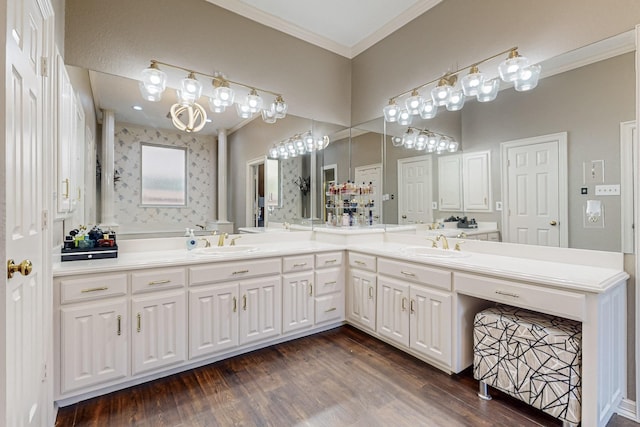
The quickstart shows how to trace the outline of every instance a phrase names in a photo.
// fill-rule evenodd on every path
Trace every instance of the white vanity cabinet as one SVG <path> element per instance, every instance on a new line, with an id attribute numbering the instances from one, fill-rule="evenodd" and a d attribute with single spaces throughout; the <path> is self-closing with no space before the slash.
<path id="1" fill-rule="evenodd" d="M 57 378 L 58 390 L 62 394 L 123 378 L 129 376 L 129 342 L 128 325 L 127 274 L 101 274 L 77 277 L 56 279 L 57 322 L 59 326 L 56 330 L 58 337 L 55 341 L 57 349 L 59 374 Z"/>
<path id="2" fill-rule="evenodd" d="M 462 156 L 458 154 L 438 157 L 438 182 L 439 210 L 444 211 L 461 211 L 463 206 L 463 197 L 462 193 L 463 189 L 462 182 Z"/>
<path id="3" fill-rule="evenodd" d="M 346 315 L 347 319 L 363 329 L 371 331 L 376 331 L 376 296 L 377 292 L 376 261 L 377 257 L 355 252 L 349 252 L 349 270 L 347 300 L 347 311 Z"/>
<path id="4" fill-rule="evenodd" d="M 463 198 L 463 207 L 465 212 L 487 211 L 491 211 L 491 187 L 490 164 L 490 151 L 480 151 L 478 152 L 466 152 L 462 154 Z"/>
<path id="5" fill-rule="evenodd" d="M 150 270 L 136 271 L 131 273 L 132 292 L 131 305 L 132 371 L 133 375 L 180 363 L 186 360 L 186 338 L 187 334 L 185 285 L 186 273 L 184 268 L 163 268 Z"/>
<path id="6" fill-rule="evenodd" d="M 447 367 L 451 366 L 452 303 L 451 286 L 451 272 L 410 263 L 383 258 L 378 258 L 378 282 L 377 331 L 380 335 L 432 359 Z"/>
<path id="7" fill-rule="evenodd" d="M 283 275 L 282 279 L 283 285 L 282 296 L 283 332 L 286 333 L 314 326 L 315 310 L 313 287 L 314 273 L 314 254 L 293 256 L 283 258 Z"/>
<path id="8" fill-rule="evenodd" d="M 279 258 L 255 260 L 250 262 L 223 262 L 189 267 L 189 359 L 222 352 L 243 344 L 255 342 L 280 335 L 282 330 L 281 297 L 281 262 Z"/>
<path id="9" fill-rule="evenodd" d="M 314 289 L 315 299 L 315 325 L 331 322 L 335 322 L 344 320 L 345 299 L 344 296 L 344 274 L 343 262 L 344 252 L 340 251 L 336 252 L 328 252 L 315 255 L 315 285 Z"/>

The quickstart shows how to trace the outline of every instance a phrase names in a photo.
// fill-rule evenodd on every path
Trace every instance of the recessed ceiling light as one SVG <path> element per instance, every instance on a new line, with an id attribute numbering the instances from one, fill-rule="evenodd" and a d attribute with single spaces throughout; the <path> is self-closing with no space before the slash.
<path id="1" fill-rule="evenodd" d="M 144 109 L 141 106 L 137 105 L 133 105 L 132 108 L 137 111 L 141 111 Z"/>

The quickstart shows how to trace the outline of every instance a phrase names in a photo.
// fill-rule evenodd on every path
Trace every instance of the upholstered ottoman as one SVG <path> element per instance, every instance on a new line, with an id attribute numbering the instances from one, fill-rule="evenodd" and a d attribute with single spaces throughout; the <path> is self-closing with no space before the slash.
<path id="1" fill-rule="evenodd" d="M 474 320 L 474 378 L 480 381 L 480 398 L 491 399 L 486 386 L 491 386 L 525 402 L 563 421 L 563 425 L 578 425 L 581 419 L 581 323 L 509 306 L 499 305 L 477 313 Z"/>

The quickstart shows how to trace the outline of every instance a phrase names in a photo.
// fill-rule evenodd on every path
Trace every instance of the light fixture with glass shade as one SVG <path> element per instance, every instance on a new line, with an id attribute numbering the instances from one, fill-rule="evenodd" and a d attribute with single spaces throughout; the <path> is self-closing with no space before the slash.
<path id="1" fill-rule="evenodd" d="M 173 68 L 187 72 L 187 77 L 181 80 L 179 87 L 176 91 L 177 99 L 176 105 L 186 107 L 192 107 L 193 117 L 201 117 L 204 110 L 198 102 L 203 93 L 202 84 L 197 80 L 196 75 L 212 78 L 213 91 L 206 95 L 210 110 L 215 113 L 223 113 L 226 109 L 234 104 L 236 92 L 230 85 L 243 87 L 249 91 L 243 103 L 236 103 L 236 109 L 239 116 L 245 119 L 251 118 L 255 113 L 260 112 L 263 119 L 266 123 L 274 123 L 278 120 L 286 117 L 288 106 L 281 94 L 228 79 L 220 73 L 209 74 L 192 70 L 184 67 L 155 60 L 151 60 L 151 65 L 142 72 L 139 88 L 142 96 L 146 101 L 156 102 L 160 101 L 167 85 L 167 74 L 158 66 Z M 186 125 L 183 119 L 188 111 L 175 107 L 170 111 L 181 112 L 181 116 L 171 116 L 173 121 L 177 128 L 190 132 L 195 132 L 203 128 L 198 126 L 189 126 L 188 119 Z M 274 101 L 268 104 L 267 108 L 263 109 L 264 101 L 257 91 L 274 95 Z"/>
<path id="2" fill-rule="evenodd" d="M 389 102 L 383 109 L 385 121 L 389 123 L 397 122 L 405 127 L 411 124 L 411 118 L 405 116 L 419 116 L 424 119 L 431 119 L 436 116 L 439 106 L 444 106 L 450 111 L 457 111 L 463 108 L 467 97 L 475 97 L 480 102 L 488 102 L 495 99 L 500 89 L 500 80 L 508 83 L 512 83 L 517 91 L 526 91 L 535 88 L 538 83 L 541 69 L 540 65 L 530 65 L 529 60 L 518 53 L 518 47 L 513 47 L 464 67 L 446 73 L 440 77 L 389 98 Z M 501 77 L 491 79 L 491 75 L 480 72 L 479 65 L 495 59 L 505 54 L 509 54 L 507 58 L 499 64 L 497 72 Z M 460 86 L 455 86 L 459 75 L 466 70 L 470 72 L 460 79 Z M 426 95 L 419 93 L 428 86 L 437 83 Z M 407 97 L 401 105 L 405 106 L 406 110 L 399 109 L 398 105 L 405 96 Z"/>
<path id="3" fill-rule="evenodd" d="M 458 151 L 460 144 L 453 137 L 427 129 L 421 129 L 409 126 L 402 136 L 395 135 L 391 137 L 391 142 L 394 147 L 400 147 L 419 151 L 436 152 L 440 154 L 447 152 L 453 153 Z"/>
<path id="4" fill-rule="evenodd" d="M 269 149 L 267 154 L 269 158 L 276 159 L 285 159 L 302 155 L 309 154 L 313 152 L 322 150 L 328 146 L 330 142 L 330 137 L 326 135 L 315 137 L 311 130 L 295 134 L 275 144 Z"/>

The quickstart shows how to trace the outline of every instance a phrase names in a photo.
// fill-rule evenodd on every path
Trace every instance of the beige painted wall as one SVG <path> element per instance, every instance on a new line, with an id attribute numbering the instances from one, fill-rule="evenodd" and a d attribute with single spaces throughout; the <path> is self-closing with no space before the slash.
<path id="1" fill-rule="evenodd" d="M 523 54 L 535 63 L 608 37 L 633 29 L 640 20 L 640 2 L 633 0 L 609 0 L 605 1 L 589 0 L 541 0 L 534 2 L 502 0 L 446 0 L 356 57 L 352 63 L 352 123 L 357 124 L 382 116 L 382 109 L 390 97 L 438 77 L 450 69 L 467 65 L 517 45 Z"/>
<path id="2" fill-rule="evenodd" d="M 283 93 L 292 114 L 332 123 L 350 125 L 350 60 L 225 10 L 202 0 L 114 0 L 106 2 L 99 0 L 66 0 L 65 62 L 69 64 L 139 80 L 141 70 L 147 67 L 151 58 L 206 72 L 222 71 L 231 79 Z"/>

